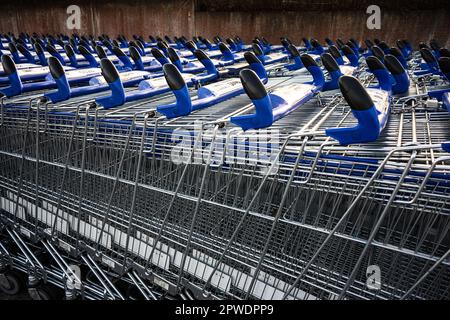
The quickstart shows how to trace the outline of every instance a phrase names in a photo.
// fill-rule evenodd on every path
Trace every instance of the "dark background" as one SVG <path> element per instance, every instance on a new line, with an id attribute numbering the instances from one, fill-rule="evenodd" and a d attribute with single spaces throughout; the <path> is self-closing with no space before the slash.
<path id="1" fill-rule="evenodd" d="M 151 35 L 203 35 L 209 37 L 219 34 L 229 36 L 239 34 L 244 40 L 249 41 L 256 35 L 263 35 L 271 41 L 278 44 L 280 36 L 288 36 L 297 44 L 302 37 L 315 37 L 322 41 L 324 37 L 334 38 L 339 37 L 345 38 L 354 37 L 358 39 L 379 37 L 391 44 L 399 38 L 407 38 L 414 43 L 436 38 L 444 45 L 449 46 L 450 16 L 449 2 L 445 0 L 426 1 L 408 0 L 339 0 L 222 0 L 112 0 L 108 1 L 80 0 L 59 1 L 41 0 L 15 0 L 7 3 L 0 1 L 0 31 L 27 32 L 72 33 L 66 29 L 67 7 L 72 4 L 80 5 L 82 14 L 82 29 L 78 32 L 97 35 L 105 32 L 114 36 L 121 32 L 128 36 L 134 34 Z M 366 9 L 371 3 L 381 6 L 381 30 L 367 30 L 366 25 L 367 18 Z"/>

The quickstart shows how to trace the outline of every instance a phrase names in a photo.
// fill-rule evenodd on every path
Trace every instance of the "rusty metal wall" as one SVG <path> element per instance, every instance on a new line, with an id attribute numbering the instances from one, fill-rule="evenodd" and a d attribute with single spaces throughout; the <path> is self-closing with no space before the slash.
<path id="1" fill-rule="evenodd" d="M 262 35 L 274 42 L 279 42 L 280 36 L 288 36 L 296 43 L 300 42 L 303 37 L 314 37 L 322 41 L 326 37 L 335 38 L 339 37 L 346 39 L 353 37 L 357 39 L 376 38 L 384 39 L 389 44 L 400 38 L 409 39 L 412 43 L 416 43 L 434 38 L 443 44 L 450 45 L 450 12 L 447 8 L 443 10 L 422 10 L 403 12 L 388 10 L 381 12 L 381 30 L 370 30 L 366 28 L 366 20 L 368 16 L 364 10 L 311 12 L 270 12 L 266 11 L 254 12 L 247 11 L 233 12 L 196 12 L 196 33 L 210 37 L 217 34 L 234 35 L 239 35 L 247 41 L 257 35 Z"/>
<path id="2" fill-rule="evenodd" d="M 7 3 L 0 1 L 0 31 L 54 33 L 58 32 L 71 33 L 66 27 L 66 8 L 73 3 L 81 7 L 81 33 L 97 35 L 103 33 L 114 35 L 121 33 L 130 36 L 134 34 L 151 35 L 184 35 L 189 36 L 202 34 L 209 37 L 219 34 L 226 36 L 238 34 L 247 41 L 256 35 L 262 35 L 274 42 L 278 42 L 280 36 L 288 36 L 297 43 L 303 36 L 310 36 L 322 39 L 327 36 L 333 38 L 340 37 L 344 38 L 353 37 L 361 39 L 378 37 L 391 43 L 399 38 L 407 38 L 414 43 L 436 37 L 441 43 L 450 46 L 450 40 L 448 34 L 450 30 L 450 12 L 447 0 L 424 1 L 420 0 L 322 0 L 318 1 L 310 0 L 229 0 L 225 1 L 201 0 L 77 0 L 17 0 Z M 381 30 L 367 30 L 366 25 L 367 14 L 365 10 L 369 4 L 378 4 L 381 8 Z"/>

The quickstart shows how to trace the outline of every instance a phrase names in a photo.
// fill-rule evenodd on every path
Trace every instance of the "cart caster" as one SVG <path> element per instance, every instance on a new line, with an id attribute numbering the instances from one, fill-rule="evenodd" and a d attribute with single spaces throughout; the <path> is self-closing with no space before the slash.
<path id="1" fill-rule="evenodd" d="M 24 286 L 24 283 L 22 277 L 16 272 L 12 271 L 0 274 L 0 291 L 7 295 L 15 295 L 19 293 L 23 290 Z"/>

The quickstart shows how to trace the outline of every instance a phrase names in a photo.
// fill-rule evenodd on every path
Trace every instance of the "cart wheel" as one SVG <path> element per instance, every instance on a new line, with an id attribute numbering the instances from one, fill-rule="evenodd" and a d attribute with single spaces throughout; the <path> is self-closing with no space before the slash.
<path id="1" fill-rule="evenodd" d="M 13 272 L 7 272 L 9 273 L 5 273 L 0 276 L 0 291 L 8 295 L 15 295 L 19 293 L 23 288 L 23 282 L 21 278 L 17 273 Z"/>

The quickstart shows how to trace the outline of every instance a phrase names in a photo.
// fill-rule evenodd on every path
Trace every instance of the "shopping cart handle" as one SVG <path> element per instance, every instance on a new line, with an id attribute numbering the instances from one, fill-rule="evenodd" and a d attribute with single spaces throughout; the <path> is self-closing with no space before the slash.
<path id="1" fill-rule="evenodd" d="M 103 58 L 107 58 L 107 55 L 104 49 L 99 45 L 98 44 L 95 48 L 95 50 L 97 54 L 98 58 L 103 59 Z M 95 64 L 94 68 L 96 66 Z"/>
<path id="2" fill-rule="evenodd" d="M 358 123 L 355 127 L 334 128 L 326 129 L 326 135 L 338 140 L 340 144 L 345 145 L 357 143 L 362 143 L 375 141 L 379 136 L 381 129 L 380 123 L 378 119 L 378 112 L 369 94 L 358 80 L 351 76 L 342 76 L 339 80 L 339 85 L 343 95 L 352 110 L 353 116 L 357 119 Z"/>
<path id="3" fill-rule="evenodd" d="M 36 62 L 34 57 L 25 46 L 24 47 L 21 43 L 17 44 L 17 48 L 22 55 L 26 57 L 28 63 L 30 63 L 35 64 Z"/>
<path id="4" fill-rule="evenodd" d="M 136 69 L 140 70 L 144 70 L 144 65 L 142 60 L 141 55 L 139 52 L 136 48 L 131 46 L 129 49 L 130 56 L 134 63 L 136 67 Z"/>
<path id="5" fill-rule="evenodd" d="M 410 82 L 409 76 L 397 58 L 390 54 L 387 54 L 384 61 L 387 68 L 392 75 L 393 79 L 396 82 L 392 86 L 392 94 L 401 94 L 405 93 L 409 90 Z"/>
<path id="6" fill-rule="evenodd" d="M 227 37 L 226 41 L 229 46 L 231 50 L 236 51 L 234 52 L 238 51 L 238 49 L 235 42 L 232 40 L 234 39 L 228 38 Z"/>
<path id="7" fill-rule="evenodd" d="M 216 77 L 212 78 L 213 77 L 208 78 L 208 80 L 212 80 L 218 77 L 220 75 L 219 74 L 216 67 L 212 61 L 206 54 L 203 50 L 197 48 L 194 52 L 195 57 L 202 63 L 206 70 L 208 75 L 213 75 Z"/>
<path id="8" fill-rule="evenodd" d="M 301 58 L 302 63 L 312 76 L 313 78 L 313 84 L 316 88 L 315 91 L 321 91 L 323 87 L 325 82 L 325 78 L 321 68 L 320 68 L 315 60 L 308 54 L 303 54 L 302 53 Z"/>
<path id="9" fill-rule="evenodd" d="M 423 47 L 425 48 L 421 48 L 420 51 L 421 56 L 426 63 L 427 68 L 424 69 L 426 70 L 430 70 L 434 71 L 438 70 L 438 63 L 435 57 L 432 52 L 429 48 Z"/>
<path id="10" fill-rule="evenodd" d="M 245 69 L 240 72 L 240 78 L 245 91 L 254 104 L 256 113 L 252 114 L 248 114 L 231 117 L 230 121 L 239 126 L 244 130 L 264 128 L 270 126 L 275 121 L 285 116 L 312 98 L 316 91 L 316 86 L 309 84 L 297 84 L 292 86 L 292 92 L 283 88 L 278 89 L 270 94 L 268 94 L 262 82 L 253 70 Z M 302 61 L 306 65 L 310 61 Z M 308 55 L 313 62 L 315 61 Z"/>
<path id="11" fill-rule="evenodd" d="M 105 108 L 109 108 L 113 106 L 121 105 L 125 103 L 125 93 L 122 81 L 121 82 L 120 76 L 116 68 L 112 62 L 108 59 L 105 58 L 100 60 L 101 72 L 109 86 L 112 92 L 111 96 L 105 97 L 100 97 L 96 99 L 97 103 Z"/>
<path id="12" fill-rule="evenodd" d="M 391 77 L 385 66 L 378 58 L 374 56 L 369 56 L 366 60 L 367 65 L 371 73 L 373 73 L 377 79 L 379 88 L 386 91 L 391 91 L 392 87 Z"/>
<path id="13" fill-rule="evenodd" d="M 338 64 L 331 54 L 329 53 L 325 53 L 321 55 L 321 59 L 324 67 L 328 72 L 330 76 L 331 80 L 325 81 L 323 88 L 323 91 L 332 90 L 337 89 L 339 86 L 338 82 L 340 77 L 343 75 Z"/>
<path id="14" fill-rule="evenodd" d="M 338 49 L 335 45 L 330 45 L 328 49 L 329 52 L 333 57 L 339 65 L 344 65 L 344 60 L 341 54 Z"/>
<path id="15" fill-rule="evenodd" d="M 21 61 L 18 50 L 17 49 L 16 45 L 12 42 L 11 41 L 8 45 L 8 47 L 12 57 L 13 57 L 13 61 L 16 63 L 20 63 Z"/>
<path id="16" fill-rule="evenodd" d="M 69 59 L 70 63 L 71 66 L 77 68 L 79 67 L 79 65 L 74 51 L 71 45 L 67 44 L 65 46 L 64 44 L 64 49 Z"/>
<path id="17" fill-rule="evenodd" d="M 190 51 L 194 53 L 195 51 L 196 49 L 197 51 L 197 47 L 193 41 L 192 40 L 187 42 L 186 41 L 185 47 Z"/>
<path id="18" fill-rule="evenodd" d="M 234 62 L 235 60 L 234 56 L 230 49 L 225 43 L 221 42 L 218 45 L 220 52 L 221 50 L 222 56 L 222 61 L 227 61 Z"/>
<path id="19" fill-rule="evenodd" d="M 379 59 L 383 64 L 384 61 L 385 54 L 384 51 L 378 46 L 376 45 L 371 48 L 373 55 L 374 56 Z"/>
<path id="20" fill-rule="evenodd" d="M 80 45 L 79 44 L 78 49 L 80 53 L 89 63 L 90 67 L 98 67 L 99 65 L 97 61 L 90 51 L 83 46 L 84 45 Z"/>
<path id="21" fill-rule="evenodd" d="M 262 49 L 258 43 L 253 43 L 252 45 L 252 49 L 256 57 L 264 64 L 266 60 L 266 56 L 264 54 Z"/>
<path id="22" fill-rule="evenodd" d="M 286 69 L 291 71 L 296 70 L 298 70 L 304 67 L 301 61 L 300 54 L 298 50 L 294 45 L 290 44 L 289 44 L 287 48 L 288 51 L 291 56 L 292 60 L 293 58 L 294 63 L 290 64 L 285 66 Z"/>
<path id="23" fill-rule="evenodd" d="M 128 49 L 134 48 L 143 56 L 145 55 L 145 51 L 144 51 L 140 48 L 135 41 L 130 41 L 129 44 L 128 48 L 130 48 Z"/>
<path id="24" fill-rule="evenodd" d="M 267 72 L 263 64 L 260 59 L 258 59 L 256 55 L 252 52 L 249 51 L 244 53 L 244 57 L 250 68 L 251 69 L 256 73 L 263 83 L 267 83 L 268 77 Z"/>
<path id="25" fill-rule="evenodd" d="M 128 68 L 132 70 L 134 69 L 133 65 L 130 59 L 119 47 L 115 46 L 113 46 L 111 50 L 123 64 L 125 68 Z"/>
<path id="26" fill-rule="evenodd" d="M 320 54 L 324 53 L 324 49 L 320 43 L 315 39 L 313 39 L 310 41 L 313 50 L 308 53 L 313 54 L 322 55 Z"/>
<path id="27" fill-rule="evenodd" d="M 174 49 L 170 47 L 170 48 L 167 49 L 168 56 L 172 64 L 173 64 L 177 67 L 180 72 L 183 72 L 183 67 L 180 59 L 177 53 Z"/>
<path id="28" fill-rule="evenodd" d="M 18 74 L 16 66 L 14 62 L 10 56 L 6 55 L 2 55 L 1 58 L 3 69 L 9 80 L 11 86 L 0 88 L 0 92 L 7 97 L 10 97 L 21 94 L 23 89 L 23 85 L 21 80 Z"/>
<path id="29" fill-rule="evenodd" d="M 162 66 L 168 63 L 170 63 L 169 61 L 160 50 L 156 48 L 152 48 L 151 51 L 151 52 L 153 56 Z"/>
<path id="30" fill-rule="evenodd" d="M 104 46 L 110 50 L 112 50 L 112 43 L 108 40 L 106 39 L 102 41 L 103 46 Z"/>
<path id="31" fill-rule="evenodd" d="M 308 51 L 312 49 L 312 46 L 310 42 L 307 38 L 302 38 L 302 42 L 303 41 L 305 46 Z"/>
<path id="32" fill-rule="evenodd" d="M 47 52 L 58 59 L 63 66 L 67 65 L 66 64 L 64 59 L 60 53 L 51 45 L 47 45 L 46 48 Z"/>
<path id="33" fill-rule="evenodd" d="M 47 94 L 43 95 L 50 99 L 53 103 L 66 100 L 70 98 L 71 94 L 70 90 L 70 86 L 66 77 L 64 68 L 56 57 L 52 56 L 48 58 L 48 62 L 51 75 L 57 86 L 57 91 L 55 92 L 45 93 Z"/>
<path id="34" fill-rule="evenodd" d="M 192 108 L 192 103 L 189 94 L 187 86 L 181 74 L 176 66 L 172 64 L 168 63 L 163 66 L 163 72 L 170 89 L 172 90 L 176 98 L 176 103 L 157 107 L 157 111 L 165 116 L 169 119 L 187 115 L 191 112 Z"/>
<path id="35" fill-rule="evenodd" d="M 166 56 L 167 54 L 168 45 L 167 45 L 162 39 L 158 41 L 157 44 L 158 49 L 162 51 Z"/>
<path id="36" fill-rule="evenodd" d="M 406 60 L 403 55 L 401 51 L 396 47 L 391 47 L 390 50 L 390 54 L 391 54 L 395 57 L 396 57 L 399 62 L 400 62 L 404 69 L 407 69 L 408 67 Z"/>
<path id="37" fill-rule="evenodd" d="M 47 60 L 45 56 L 44 51 L 40 43 L 36 41 L 34 45 L 34 48 L 39 60 L 40 64 L 43 66 L 47 66 Z"/>
<path id="38" fill-rule="evenodd" d="M 356 67 L 359 65 L 359 60 L 357 56 L 353 50 L 348 45 L 344 45 L 342 48 L 342 51 L 349 61 L 350 61 L 350 65 Z"/>

